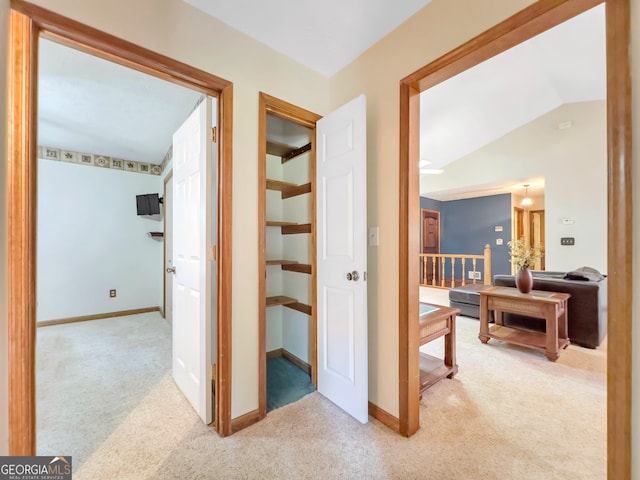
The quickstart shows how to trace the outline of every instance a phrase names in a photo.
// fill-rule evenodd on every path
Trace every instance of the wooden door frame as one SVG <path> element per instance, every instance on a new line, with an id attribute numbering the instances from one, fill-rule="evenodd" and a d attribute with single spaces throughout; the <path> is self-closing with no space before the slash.
<path id="1" fill-rule="evenodd" d="M 258 379 L 259 401 L 258 411 L 252 423 L 265 417 L 267 412 L 266 369 L 266 238 L 266 172 L 267 114 L 273 115 L 308 128 L 312 130 L 312 136 L 310 156 L 311 162 L 310 174 L 311 190 L 311 215 L 314 220 L 316 215 L 315 172 L 316 144 L 315 140 L 316 124 L 322 117 L 314 113 L 264 93 L 259 92 L 258 167 L 258 295 L 259 300 L 258 347 Z M 311 380 L 313 385 L 317 385 L 317 326 L 316 307 L 317 303 L 316 280 L 316 224 L 315 219 L 312 223 L 311 239 L 312 243 L 312 295 L 311 316 L 309 338 L 309 361 L 311 368 Z"/>
<path id="2" fill-rule="evenodd" d="M 534 240 L 534 233 L 533 235 L 534 227 L 534 222 L 532 214 L 538 213 L 542 215 L 541 232 L 543 240 L 545 237 L 545 209 L 538 209 L 536 210 L 528 210 L 529 236 L 529 242 L 530 246 L 533 246 Z M 541 258 L 541 270 L 545 270 L 545 257 L 544 254 Z M 541 243 L 544 245 L 544 242 Z"/>
<path id="3" fill-rule="evenodd" d="M 608 303 L 609 307 L 607 403 L 608 479 L 627 479 L 631 477 L 631 394 L 632 382 L 631 357 L 632 303 L 633 299 L 632 256 L 633 223 L 632 218 L 632 168 L 630 44 L 630 0 L 604 0 L 606 7 L 607 68 L 608 209 Z M 401 433 L 409 437 L 419 429 L 419 410 L 418 309 L 419 299 L 417 262 L 414 254 L 418 252 L 419 174 L 416 167 L 419 157 L 419 97 L 421 92 L 558 24 L 603 2 L 599 0 L 539 0 L 523 10 L 401 80 L 400 85 L 400 140 L 399 189 L 400 195 L 399 304 L 399 420 Z"/>
<path id="4" fill-rule="evenodd" d="M 223 79 L 22 0 L 12 0 L 10 4 L 8 61 L 9 70 L 8 99 L 8 173 L 7 179 L 8 217 L 8 281 L 9 445 L 10 455 L 35 455 L 36 439 L 35 392 L 36 218 L 37 192 L 36 188 L 37 158 L 36 137 L 37 115 L 37 75 L 38 39 L 41 34 L 62 44 L 218 98 L 218 122 L 220 126 L 219 159 L 219 237 L 220 259 L 218 263 L 217 322 L 218 336 L 216 384 L 217 431 L 222 436 L 231 434 L 231 377 L 232 199 L 232 113 L 233 84 Z"/>
<path id="5" fill-rule="evenodd" d="M 514 205 L 513 210 L 514 214 L 513 215 L 516 220 L 513 235 L 514 239 L 520 239 L 524 234 L 524 216 L 525 210 L 522 208 Z M 522 235 L 519 235 L 518 226 L 522 232 Z"/>

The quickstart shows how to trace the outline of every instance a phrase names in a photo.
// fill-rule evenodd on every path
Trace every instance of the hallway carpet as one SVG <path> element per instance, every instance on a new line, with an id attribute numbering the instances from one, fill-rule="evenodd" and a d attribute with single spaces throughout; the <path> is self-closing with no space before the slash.
<path id="1" fill-rule="evenodd" d="M 203 424 L 174 384 L 170 371 L 170 329 L 162 318 L 143 315 L 65 326 L 38 328 L 38 426 L 47 427 L 38 434 L 38 453 L 73 455 L 74 480 L 98 479 L 292 479 L 567 480 L 603 480 L 606 476 L 606 345 L 594 351 L 570 345 L 554 364 L 540 353 L 491 340 L 486 346 L 478 340 L 478 320 L 458 317 L 457 358 L 460 370 L 454 379 L 443 379 L 426 392 L 420 404 L 420 429 L 412 438 L 403 438 L 372 418 L 363 426 L 317 392 L 269 413 L 264 420 L 229 437 L 221 439 L 210 427 Z M 395 385 L 370 385 L 377 397 L 393 403 Z M 435 341 L 423 348 L 436 355 L 442 348 L 442 342 Z M 422 301 L 442 302 L 426 295 Z"/>
<path id="2" fill-rule="evenodd" d="M 270 411 L 296 401 L 309 393 L 316 391 L 314 387 L 311 383 L 310 375 L 305 372 L 299 367 L 283 357 L 275 357 L 267 360 L 267 410 Z"/>

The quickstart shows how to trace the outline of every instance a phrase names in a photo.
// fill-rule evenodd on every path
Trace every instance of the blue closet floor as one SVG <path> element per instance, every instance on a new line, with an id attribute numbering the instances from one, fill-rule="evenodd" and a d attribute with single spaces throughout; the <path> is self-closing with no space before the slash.
<path id="1" fill-rule="evenodd" d="M 315 391 L 315 387 L 311 383 L 310 375 L 291 362 L 282 357 L 277 357 L 267 360 L 267 411 L 273 410 L 298 400 L 309 393 Z"/>

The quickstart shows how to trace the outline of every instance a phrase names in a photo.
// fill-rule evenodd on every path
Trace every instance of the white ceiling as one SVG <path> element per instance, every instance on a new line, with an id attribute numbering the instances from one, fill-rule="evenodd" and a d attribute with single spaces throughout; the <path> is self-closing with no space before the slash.
<path id="1" fill-rule="evenodd" d="M 420 158 L 429 162 L 428 168 L 439 169 L 486 145 L 565 103 L 606 99 L 605 11 L 602 4 L 570 20 L 423 92 L 421 96 L 421 133 Z"/>
<path id="2" fill-rule="evenodd" d="M 604 7 L 597 7 L 576 18 L 424 92 L 421 103 L 421 157 L 432 162 L 429 168 L 439 168 L 485 145 L 564 103 L 605 98 L 605 48 Z M 200 97 L 199 93 L 48 41 L 41 38 L 39 72 L 38 141 L 41 145 L 159 164 L 170 147 L 172 134 L 187 116 Z M 329 75 L 344 66 L 430 1 L 410 0 L 399 2 L 356 0 L 337 3 L 331 9 L 328 2 L 302 2 L 291 0 L 256 1 L 185 0 L 239 29 L 322 73 Z M 338 18 L 327 13 L 341 10 L 343 14 Z"/>
<path id="3" fill-rule="evenodd" d="M 245 0 L 183 0 L 251 37 L 288 56 L 300 63 L 328 77 L 332 76 L 430 2 L 430 0 L 404 0 L 400 1 L 378 0 L 325 0 L 313 2 L 309 0 L 273 0 L 267 1 Z"/>
<path id="4" fill-rule="evenodd" d="M 135 161 L 160 164 L 172 143 L 172 135 L 193 109 L 200 97 L 199 93 L 44 39 L 40 39 L 39 52 L 38 105 L 38 145 L 103 155 Z"/>

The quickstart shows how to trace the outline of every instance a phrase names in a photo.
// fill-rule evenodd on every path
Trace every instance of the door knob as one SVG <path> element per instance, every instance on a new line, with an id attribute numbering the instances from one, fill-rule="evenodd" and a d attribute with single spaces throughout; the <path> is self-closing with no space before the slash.
<path id="1" fill-rule="evenodd" d="M 167 273 L 171 273 L 175 274 L 176 272 L 176 268 L 174 267 L 167 267 L 166 270 Z"/>
<path id="2" fill-rule="evenodd" d="M 357 271 L 353 271 L 346 274 L 346 277 L 348 281 L 358 281 L 360 277 L 358 272 Z"/>

